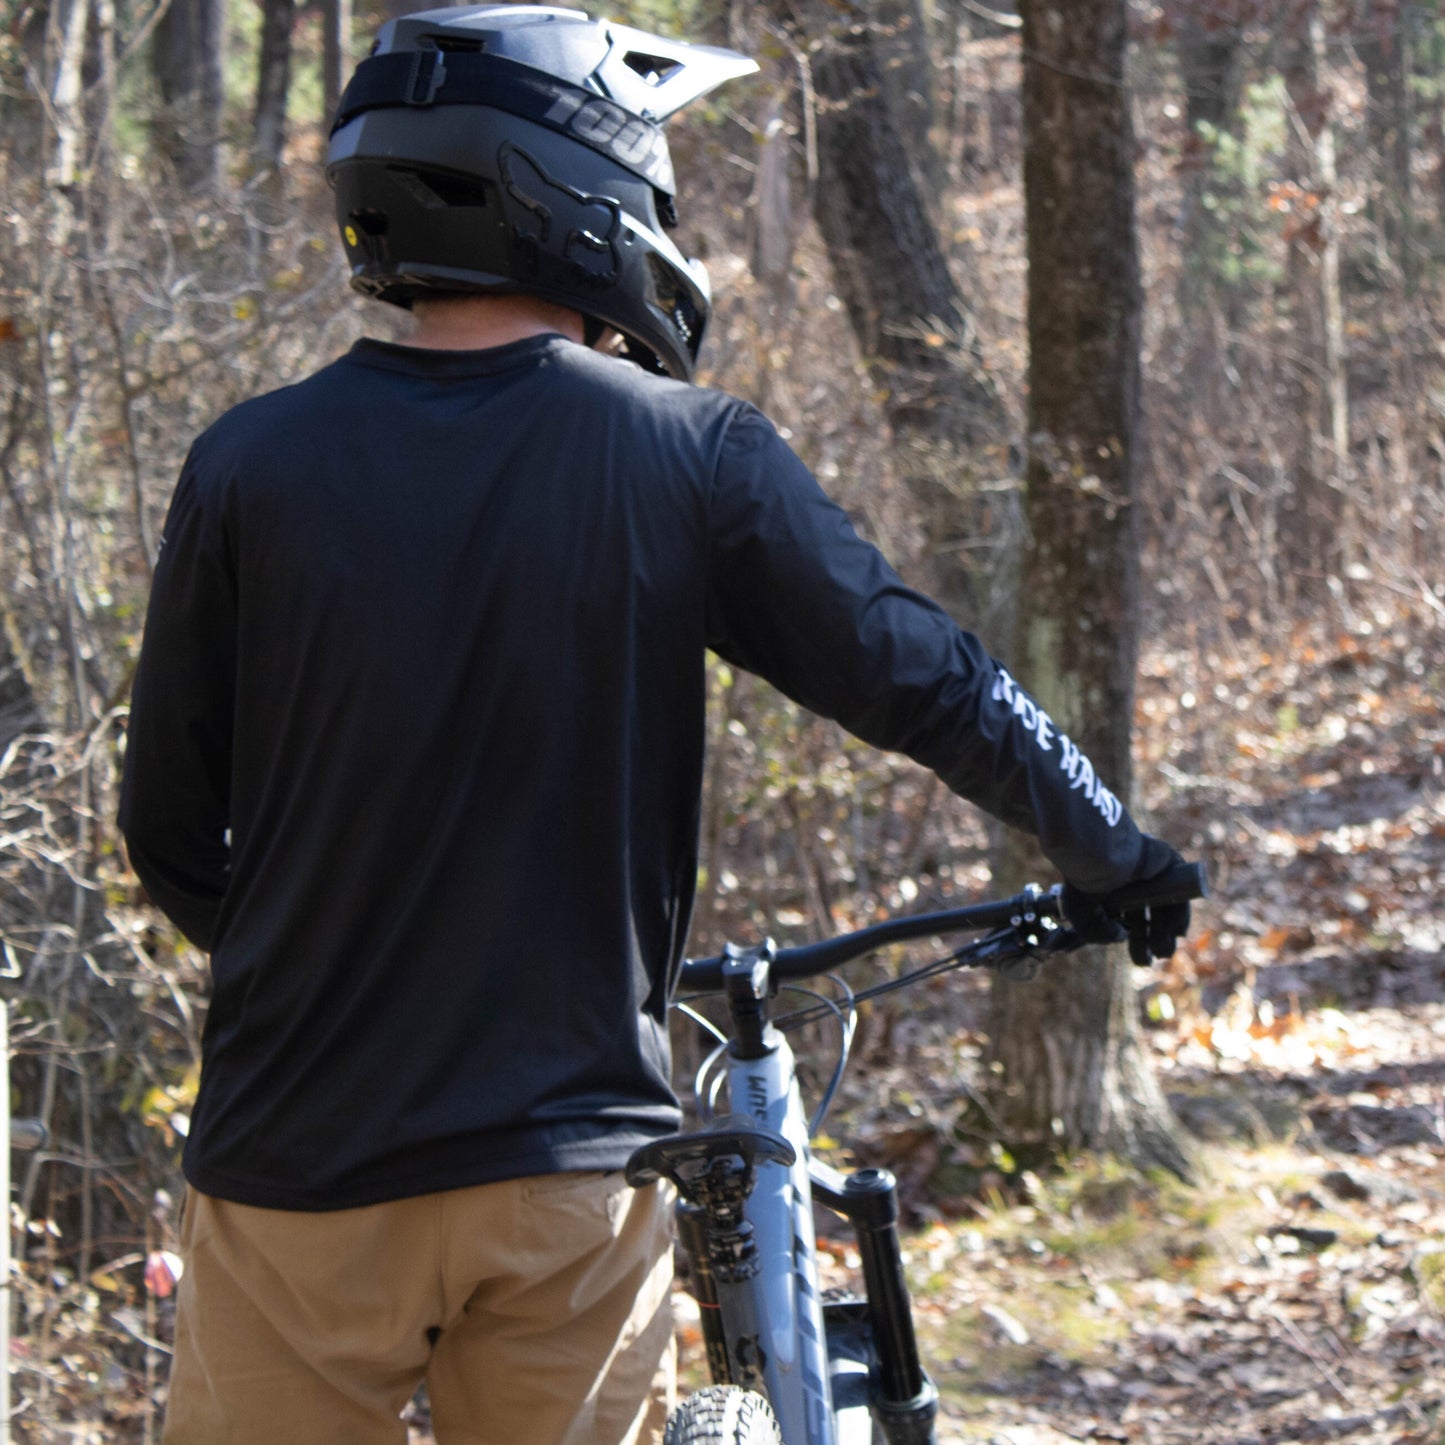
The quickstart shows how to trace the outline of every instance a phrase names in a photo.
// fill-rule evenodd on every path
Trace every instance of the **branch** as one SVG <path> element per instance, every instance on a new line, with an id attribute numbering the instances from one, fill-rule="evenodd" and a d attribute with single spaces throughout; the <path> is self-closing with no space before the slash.
<path id="1" fill-rule="evenodd" d="M 1021 17 L 1004 13 L 990 8 L 982 4 L 977 0 L 960 0 L 964 9 L 990 23 L 1009 29 L 1021 29 L 1023 24 Z"/>

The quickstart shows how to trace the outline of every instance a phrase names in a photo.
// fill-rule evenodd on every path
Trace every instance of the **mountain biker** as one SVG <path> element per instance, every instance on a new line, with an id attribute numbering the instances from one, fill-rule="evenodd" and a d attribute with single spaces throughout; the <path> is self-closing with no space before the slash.
<path id="1" fill-rule="evenodd" d="M 671 1389 L 669 1201 L 625 1186 L 620 1171 L 633 1148 L 676 1129 L 665 1016 L 695 889 L 707 647 L 878 746 L 907 753 L 996 817 L 1037 834 L 1087 922 L 1090 895 L 1163 871 L 1177 855 L 1141 831 L 1078 750 L 987 653 L 866 545 L 764 418 L 744 402 L 690 384 L 710 305 L 705 275 L 672 242 L 675 188 L 661 123 L 682 105 L 754 67 L 746 58 L 539 6 L 432 11 L 389 22 L 343 96 L 327 162 L 354 287 L 416 315 L 408 345 L 366 340 L 306 380 L 235 407 L 195 441 L 171 501 L 134 690 L 120 815 L 132 862 L 152 898 L 212 962 L 201 1084 L 185 1149 L 184 1273 L 165 1439 L 171 1445 L 404 1442 L 400 1412 L 425 1378 L 441 1443 L 657 1440 Z M 1188 922 L 1185 908 L 1157 911 L 1134 950 L 1166 955 Z"/>

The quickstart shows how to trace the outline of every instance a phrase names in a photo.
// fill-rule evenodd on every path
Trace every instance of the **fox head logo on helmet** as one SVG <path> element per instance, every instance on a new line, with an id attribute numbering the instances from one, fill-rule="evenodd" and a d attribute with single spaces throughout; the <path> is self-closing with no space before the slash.
<path id="1" fill-rule="evenodd" d="M 553 179 L 529 156 L 509 144 L 502 146 L 498 165 L 506 197 L 514 205 L 509 218 L 515 240 L 525 253 L 539 259 L 533 275 L 540 274 L 540 258 L 559 259 L 580 284 L 599 287 L 615 284 L 620 272 L 617 244 L 621 226 L 619 205 L 606 197 L 589 197 Z"/>

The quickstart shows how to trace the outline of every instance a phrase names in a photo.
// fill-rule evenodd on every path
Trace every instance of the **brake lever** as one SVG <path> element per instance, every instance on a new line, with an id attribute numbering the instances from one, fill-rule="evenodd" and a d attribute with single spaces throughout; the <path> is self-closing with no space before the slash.
<path id="1" fill-rule="evenodd" d="M 1024 908 L 1012 917 L 1008 925 L 974 942 L 969 948 L 967 962 L 990 969 L 1011 982 L 1028 982 L 1037 977 L 1047 956 L 1057 952 L 1068 951 L 1079 946 L 1078 934 L 1052 916 L 1058 905 L 1058 887 L 1045 891 L 1031 884 L 1023 896 L 1029 901 Z"/>

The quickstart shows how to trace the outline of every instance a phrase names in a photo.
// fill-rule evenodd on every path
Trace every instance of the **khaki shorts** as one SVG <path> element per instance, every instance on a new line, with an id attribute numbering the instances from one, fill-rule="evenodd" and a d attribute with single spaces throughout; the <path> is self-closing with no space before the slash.
<path id="1" fill-rule="evenodd" d="M 673 1394 L 670 1200 L 658 1186 L 633 1191 L 619 1173 L 571 1173 L 509 1181 L 341 1211 L 314 1213 L 258 1209 L 189 1192 L 181 1235 L 186 1268 L 179 1288 L 176 1346 L 163 1445 L 406 1445 L 403 1410 L 426 1379 L 438 1445 L 624 1445 L 659 1442 Z"/>

